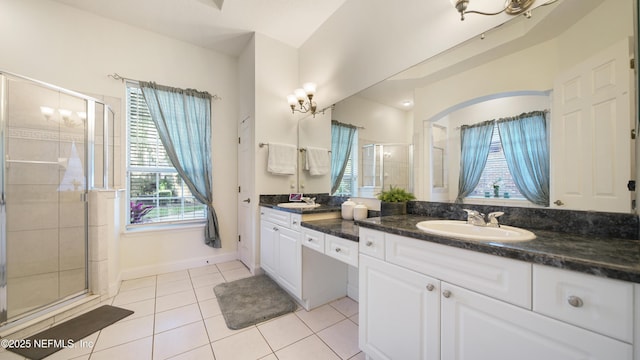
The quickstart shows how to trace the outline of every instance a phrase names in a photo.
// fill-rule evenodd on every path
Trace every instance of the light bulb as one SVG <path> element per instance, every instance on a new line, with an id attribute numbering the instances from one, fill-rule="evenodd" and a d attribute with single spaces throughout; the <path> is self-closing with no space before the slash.
<path id="1" fill-rule="evenodd" d="M 307 95 L 304 89 L 300 88 L 299 88 L 295 90 L 294 93 L 298 101 L 303 100 L 305 100 L 307 97 Z"/>
<path id="2" fill-rule="evenodd" d="M 317 87 L 317 85 L 316 84 L 312 82 L 308 82 L 303 85 L 303 88 L 307 96 L 308 95 L 315 95 Z"/>

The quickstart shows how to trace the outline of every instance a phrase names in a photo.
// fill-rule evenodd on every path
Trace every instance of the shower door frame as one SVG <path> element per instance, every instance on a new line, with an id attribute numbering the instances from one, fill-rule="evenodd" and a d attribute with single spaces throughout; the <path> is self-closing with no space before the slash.
<path id="1" fill-rule="evenodd" d="M 3 168 L 0 178 L 0 309 L 0 328 L 13 323 L 21 323 L 43 315 L 55 307 L 59 307 L 80 296 L 87 294 L 90 288 L 89 257 L 89 227 L 88 192 L 95 188 L 95 138 L 96 104 L 101 104 L 103 108 L 103 167 L 102 171 L 103 177 L 103 188 L 108 190 L 109 166 L 109 112 L 113 113 L 109 105 L 102 101 L 86 95 L 57 86 L 9 72 L 0 70 L 0 164 Z M 10 78 L 27 81 L 39 86 L 68 95 L 76 97 L 85 101 L 87 116 L 87 123 L 84 131 L 86 168 L 86 186 L 81 196 L 84 207 L 85 279 L 84 290 L 72 295 L 58 299 L 52 303 L 43 305 L 24 314 L 19 314 L 15 318 L 8 319 L 7 296 L 7 284 L 6 213 L 5 195 L 6 191 L 6 158 L 8 110 L 7 88 Z"/>

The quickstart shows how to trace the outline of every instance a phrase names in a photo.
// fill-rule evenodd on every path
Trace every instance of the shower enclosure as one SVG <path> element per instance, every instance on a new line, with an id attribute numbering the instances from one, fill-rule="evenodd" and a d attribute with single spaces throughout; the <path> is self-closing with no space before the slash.
<path id="1" fill-rule="evenodd" d="M 413 193 L 413 177 L 412 173 L 413 165 L 413 146 L 410 144 L 382 144 L 370 143 L 362 146 L 360 156 L 361 162 L 362 186 L 359 191 L 360 196 L 369 197 L 374 197 L 384 189 L 389 189 L 390 186 L 402 188 Z"/>
<path id="2" fill-rule="evenodd" d="M 16 321 L 39 316 L 52 307 L 88 293 L 88 231 L 87 192 L 94 187 L 106 188 L 109 183 L 110 146 L 108 141 L 113 114 L 108 106 L 96 99 L 34 80 L 0 71 L 0 189 L 0 326 Z"/>

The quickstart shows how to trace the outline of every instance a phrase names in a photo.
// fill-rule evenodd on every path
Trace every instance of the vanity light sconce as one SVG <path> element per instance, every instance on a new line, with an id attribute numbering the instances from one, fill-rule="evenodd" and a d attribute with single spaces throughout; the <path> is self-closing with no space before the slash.
<path id="1" fill-rule="evenodd" d="M 493 16 L 491 15 L 498 15 L 504 12 L 510 15 L 515 15 L 524 14 L 527 18 L 531 18 L 531 12 L 529 9 L 536 0 L 506 0 L 504 7 L 502 10 L 495 12 L 485 12 L 473 10 L 467 10 L 470 0 L 450 0 L 452 4 L 461 16 L 461 21 L 465 20 L 464 15 L 470 13 Z M 550 0 L 540 6 L 544 6 L 552 4 L 559 0 Z"/>
<path id="2" fill-rule="evenodd" d="M 298 112 L 302 113 L 306 113 L 311 112 L 315 117 L 317 106 L 313 98 L 316 92 L 317 86 L 315 83 L 304 83 L 303 88 L 299 88 L 294 91 L 294 94 L 288 95 L 287 98 L 290 107 L 293 113 Z"/>

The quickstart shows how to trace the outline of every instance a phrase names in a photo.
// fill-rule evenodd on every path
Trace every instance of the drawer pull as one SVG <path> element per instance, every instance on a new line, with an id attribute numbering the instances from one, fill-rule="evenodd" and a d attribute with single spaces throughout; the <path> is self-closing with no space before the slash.
<path id="1" fill-rule="evenodd" d="M 274 231 L 278 231 L 279 229 L 276 227 L 273 228 Z"/>
<path id="2" fill-rule="evenodd" d="M 452 291 L 446 290 L 444 291 L 443 291 L 442 295 L 446 298 L 450 298 L 451 294 L 452 296 L 451 292 Z"/>
<path id="3" fill-rule="evenodd" d="M 307 238 L 307 242 L 311 243 L 313 240 L 312 238 Z"/>
<path id="4" fill-rule="evenodd" d="M 298 222 L 294 220 L 292 223 L 293 225 L 297 225 L 298 223 Z"/>
<path id="5" fill-rule="evenodd" d="M 433 284 L 428 284 L 426 287 L 427 290 L 429 291 L 433 291 L 435 287 Z"/>
<path id="6" fill-rule="evenodd" d="M 373 244 L 373 242 L 371 241 L 367 241 L 366 244 L 367 247 L 371 247 Z"/>
<path id="7" fill-rule="evenodd" d="M 580 297 L 574 296 L 569 296 L 567 300 L 569 304 L 573 307 L 577 307 L 575 308 L 581 307 L 584 305 L 583 301 Z"/>
<path id="8" fill-rule="evenodd" d="M 341 252 L 341 248 L 337 248 L 336 247 L 335 252 L 339 252 L 337 253 Z"/>

